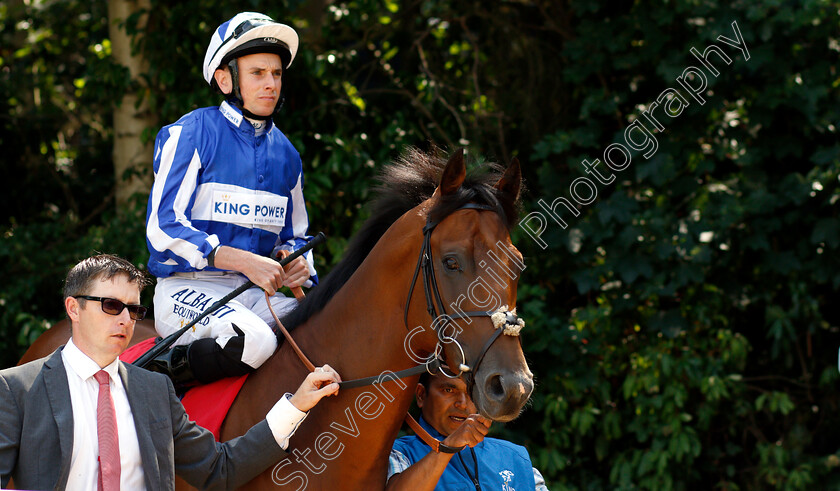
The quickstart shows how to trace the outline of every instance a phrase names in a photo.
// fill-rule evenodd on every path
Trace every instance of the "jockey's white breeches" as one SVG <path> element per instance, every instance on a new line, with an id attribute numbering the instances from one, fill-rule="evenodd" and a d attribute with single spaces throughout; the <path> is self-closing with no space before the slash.
<path id="1" fill-rule="evenodd" d="M 255 285 L 200 321 L 180 337 L 173 345 L 187 345 L 198 339 L 213 337 L 223 349 L 230 338 L 238 335 L 233 326 L 244 332 L 244 346 L 240 361 L 256 369 L 271 356 L 277 347 L 277 339 L 272 330 L 275 323 L 267 304 L 263 290 Z M 155 288 L 154 301 L 155 326 L 158 334 L 164 338 L 186 325 L 217 301 L 248 281 L 244 275 L 228 273 L 181 273 L 158 280 Z M 294 298 L 275 293 L 270 299 L 275 312 L 279 318 L 295 307 L 297 302 Z"/>

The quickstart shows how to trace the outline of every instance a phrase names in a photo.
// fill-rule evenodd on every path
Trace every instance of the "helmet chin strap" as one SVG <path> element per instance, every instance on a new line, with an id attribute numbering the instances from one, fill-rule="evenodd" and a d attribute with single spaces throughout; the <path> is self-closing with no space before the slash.
<path id="1" fill-rule="evenodd" d="M 232 93 L 226 95 L 227 101 L 240 109 L 245 117 L 250 119 L 267 121 L 273 118 L 273 116 L 279 113 L 284 103 L 285 99 L 281 89 L 280 96 L 271 114 L 267 116 L 261 116 L 253 113 L 245 108 L 240 89 L 237 59 L 235 58 L 228 62 L 228 67 L 230 72 L 233 89 Z"/>

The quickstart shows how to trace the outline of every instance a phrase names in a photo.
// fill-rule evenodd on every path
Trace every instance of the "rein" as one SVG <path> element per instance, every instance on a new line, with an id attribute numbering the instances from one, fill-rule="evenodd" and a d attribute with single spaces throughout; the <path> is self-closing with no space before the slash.
<path id="1" fill-rule="evenodd" d="M 274 311 L 270 303 L 271 302 L 267 302 L 270 311 L 278 327 L 301 361 L 311 373 L 315 370 L 315 366 L 306 356 L 291 336 Z M 440 364 L 439 360 L 433 360 L 432 362 L 396 372 L 393 374 L 398 378 L 405 378 L 411 376 L 416 375 L 428 370 L 431 372 L 439 368 Z M 378 375 L 363 378 L 339 382 L 339 388 L 351 389 L 371 385 L 380 379 Z M 303 293 L 301 289 L 300 296 L 295 292 L 295 297 L 300 301 L 303 297 Z M 266 291 L 266 299 L 270 298 Z M 295 288 L 300 290 L 300 286 Z"/>
<path id="2" fill-rule="evenodd" d="M 408 412 L 405 421 L 423 441 L 429 445 L 436 453 L 457 453 L 465 447 L 456 448 L 446 445 L 429 434 Z M 304 354 L 277 316 L 272 307 L 269 294 L 265 292 L 268 307 L 278 327 L 301 361 L 310 372 L 314 372 L 316 367 Z M 440 368 L 440 361 L 436 359 L 428 363 L 393 373 L 397 379 L 416 375 L 428 370 L 430 374 L 435 370 Z M 371 385 L 379 379 L 377 375 L 353 380 L 339 382 L 339 387 L 348 389 Z M 300 302 L 303 294 L 301 289 L 301 297 L 295 292 L 295 296 Z"/>

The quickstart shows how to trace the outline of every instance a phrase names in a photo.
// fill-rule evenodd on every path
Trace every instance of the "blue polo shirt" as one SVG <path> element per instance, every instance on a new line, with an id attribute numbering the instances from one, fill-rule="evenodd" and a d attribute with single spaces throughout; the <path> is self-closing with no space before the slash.
<path id="1" fill-rule="evenodd" d="M 471 476 L 475 477 L 477 469 L 479 482 L 482 490 L 522 491 L 527 490 L 547 491 L 542 477 L 538 470 L 533 467 L 525 448 L 507 441 L 487 437 L 473 448 L 476 456 L 477 466 L 468 447 L 452 457 L 435 488 L 436 491 L 476 491 Z M 402 472 L 432 451 L 428 445 L 415 435 L 400 437 L 394 442 L 389 461 L 388 479 L 394 474 Z M 432 427 L 421 417 L 418 423 L 437 439 L 442 440 L 446 438 Z"/>

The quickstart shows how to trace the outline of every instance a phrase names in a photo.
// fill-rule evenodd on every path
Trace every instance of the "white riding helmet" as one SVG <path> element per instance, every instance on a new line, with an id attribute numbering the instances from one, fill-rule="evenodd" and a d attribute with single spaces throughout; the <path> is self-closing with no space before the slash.
<path id="1" fill-rule="evenodd" d="M 298 35 L 294 29 L 284 24 L 278 23 L 266 15 L 254 12 L 241 12 L 228 21 L 220 25 L 213 35 L 205 55 L 203 66 L 203 75 L 208 84 L 213 85 L 213 79 L 216 69 L 225 65 L 232 59 L 254 53 L 277 53 L 281 58 L 284 68 L 288 68 L 295 57 L 299 42 Z"/>

